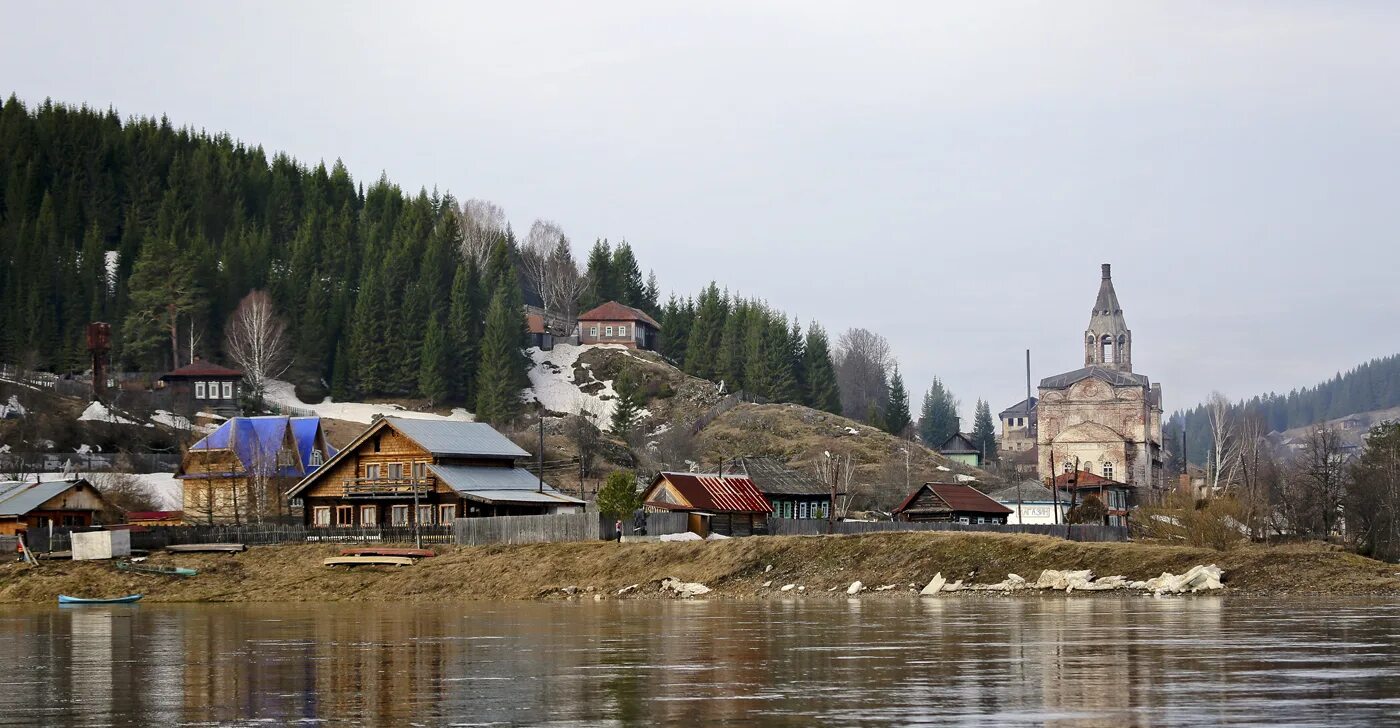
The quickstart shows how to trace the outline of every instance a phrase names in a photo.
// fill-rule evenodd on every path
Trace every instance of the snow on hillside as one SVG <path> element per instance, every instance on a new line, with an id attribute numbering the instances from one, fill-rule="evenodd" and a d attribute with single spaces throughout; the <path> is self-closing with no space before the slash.
<path id="1" fill-rule="evenodd" d="M 474 421 L 474 415 L 463 408 L 454 408 L 448 416 L 409 410 L 395 404 L 375 404 L 350 402 L 336 403 L 329 396 L 318 404 L 303 403 L 296 395 L 294 384 L 278 380 L 268 380 L 264 397 L 269 401 L 281 406 L 310 411 L 317 416 L 366 424 L 370 423 L 375 415 L 389 416 L 413 419 Z"/>
<path id="2" fill-rule="evenodd" d="M 66 480 L 76 477 L 84 478 L 100 489 L 105 485 L 104 479 L 118 476 L 135 478 L 152 491 L 160 503 L 161 509 L 177 511 L 183 509 L 183 495 L 182 482 L 176 478 L 174 474 L 165 472 L 143 473 L 81 472 L 77 473 L 44 473 L 28 476 L 42 482 L 49 482 Z"/>
<path id="3" fill-rule="evenodd" d="M 604 430 L 610 430 L 617 395 L 612 380 L 599 380 L 583 363 L 582 368 L 588 372 L 588 380 L 581 382 L 575 381 L 575 366 L 580 355 L 592 349 L 609 349 L 632 355 L 631 350 L 621 345 L 580 345 L 558 344 L 551 350 L 546 352 L 532 346 L 528 351 L 533 364 L 529 372 L 531 387 L 526 390 L 526 397 L 539 401 L 544 408 L 554 412 L 577 414 L 587 413 L 593 416 L 595 424 Z M 601 385 L 595 393 L 584 392 L 580 386 Z M 651 412 L 640 408 L 639 417 L 649 417 Z"/>
<path id="4" fill-rule="evenodd" d="M 94 421 L 107 422 L 117 424 L 138 424 L 133 421 L 121 416 L 110 410 L 100 402 L 94 401 L 83 411 L 77 419 L 80 421 Z"/>

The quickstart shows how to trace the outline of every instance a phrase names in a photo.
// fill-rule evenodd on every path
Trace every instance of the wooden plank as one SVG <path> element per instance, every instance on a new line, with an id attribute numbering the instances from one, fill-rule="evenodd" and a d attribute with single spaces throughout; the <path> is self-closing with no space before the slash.
<path id="1" fill-rule="evenodd" d="M 338 557 L 330 557 L 323 560 L 323 566 L 338 566 L 377 565 L 410 566 L 416 562 L 413 558 L 398 556 L 342 556 Z"/>

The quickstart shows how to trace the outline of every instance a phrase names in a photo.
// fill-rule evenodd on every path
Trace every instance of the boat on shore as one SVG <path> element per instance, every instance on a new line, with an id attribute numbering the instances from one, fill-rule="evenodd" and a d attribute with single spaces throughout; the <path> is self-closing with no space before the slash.
<path id="1" fill-rule="evenodd" d="M 61 605 L 90 605 L 121 604 L 134 603 L 142 598 L 143 594 L 132 594 L 120 597 L 108 598 L 83 598 L 60 594 L 57 601 Z"/>
<path id="2" fill-rule="evenodd" d="M 166 546 L 165 551 L 176 553 L 239 553 L 247 550 L 246 544 L 238 543 L 206 543 L 204 544 L 183 544 Z"/>
<path id="3" fill-rule="evenodd" d="M 394 556 L 416 558 L 426 558 L 436 556 L 435 552 L 429 549 L 384 547 L 359 547 L 340 550 L 340 556 Z"/>
<path id="4" fill-rule="evenodd" d="M 398 556 L 383 556 L 354 555 L 326 558 L 323 562 L 323 566 L 353 566 L 374 565 L 411 566 L 416 562 L 413 558 Z"/>
<path id="5" fill-rule="evenodd" d="M 142 563 L 119 562 L 115 565 L 118 570 L 149 574 L 153 574 L 188 577 L 198 575 L 198 570 L 192 568 Z"/>

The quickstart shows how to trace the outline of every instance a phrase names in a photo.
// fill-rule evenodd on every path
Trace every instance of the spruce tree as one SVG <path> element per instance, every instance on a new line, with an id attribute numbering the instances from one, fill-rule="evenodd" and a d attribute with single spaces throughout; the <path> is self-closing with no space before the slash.
<path id="1" fill-rule="evenodd" d="M 519 413 L 521 406 L 521 389 L 517 363 L 521 357 L 518 309 L 512 311 L 508 286 L 499 286 L 487 311 L 485 330 L 481 344 L 481 355 L 477 382 L 476 415 L 479 420 L 496 424 L 507 423 Z"/>
<path id="2" fill-rule="evenodd" d="M 614 404 L 611 420 L 611 429 L 613 433 L 625 436 L 631 432 L 636 425 L 641 407 L 643 403 L 641 389 L 633 373 L 629 370 L 625 370 L 618 375 L 614 383 L 614 390 L 617 395 Z"/>
<path id="3" fill-rule="evenodd" d="M 805 404 L 810 407 L 835 414 L 841 414 L 840 395 L 826 335 L 823 328 L 815 322 L 809 326 L 803 348 L 803 370 L 806 378 L 805 397 Z"/>
<path id="4" fill-rule="evenodd" d="M 646 288 L 639 266 L 631 247 L 627 242 L 623 241 L 614 249 L 610 269 L 616 288 L 616 300 L 635 308 L 644 309 L 648 307 Z"/>
<path id="5" fill-rule="evenodd" d="M 726 319 L 729 313 L 728 301 L 721 293 L 716 283 L 712 281 L 700 294 L 685 347 L 684 370 L 693 376 L 709 380 L 718 380 L 718 353 Z"/>
<path id="6" fill-rule="evenodd" d="M 900 437 L 906 437 L 910 432 L 911 426 L 910 406 L 908 394 L 897 365 L 892 375 L 883 425 L 886 431 Z"/>
<path id="7" fill-rule="evenodd" d="M 937 448 L 958 432 L 959 424 L 957 411 L 959 403 L 936 376 L 924 398 L 919 421 L 919 430 L 920 438 L 927 447 Z"/>
<path id="8" fill-rule="evenodd" d="M 341 341 L 337 346 L 332 368 L 331 387 L 331 397 L 336 401 L 348 401 L 354 396 L 353 385 L 353 379 L 349 351 L 345 342 Z"/>
<path id="9" fill-rule="evenodd" d="M 451 392 L 450 383 L 451 379 L 449 353 L 447 338 L 437 316 L 430 316 L 419 358 L 420 372 L 418 376 L 418 385 L 421 395 L 427 399 L 430 407 L 446 401 Z"/>
<path id="10" fill-rule="evenodd" d="M 468 260 L 466 264 L 458 268 L 454 277 L 450 294 L 447 335 L 450 399 L 471 404 L 475 401 L 477 368 L 479 363 L 478 348 L 482 326 L 482 317 L 478 302 L 479 276 L 475 260 Z"/>
<path id="11" fill-rule="evenodd" d="M 974 419 L 974 426 L 971 438 L 973 442 L 983 454 L 983 460 L 984 464 L 998 460 L 996 437 L 995 422 L 992 416 L 989 405 L 986 401 L 979 398 L 976 405 Z"/>
<path id="12" fill-rule="evenodd" d="M 591 249 L 587 260 L 586 271 L 588 286 L 580 300 L 580 311 L 587 311 L 605 302 L 619 298 L 618 288 L 612 265 L 613 254 L 607 240 L 599 238 Z"/>

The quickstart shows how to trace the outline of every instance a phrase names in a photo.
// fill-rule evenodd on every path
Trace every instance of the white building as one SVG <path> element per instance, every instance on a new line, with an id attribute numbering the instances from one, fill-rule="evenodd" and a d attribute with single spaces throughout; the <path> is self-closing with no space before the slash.
<path id="1" fill-rule="evenodd" d="M 1056 511 L 1056 504 L 1050 489 L 1038 481 L 1032 479 L 1023 481 L 1018 485 L 1012 484 L 988 493 L 990 497 L 1013 511 L 1008 517 L 1008 525 L 1024 523 L 1028 525 L 1066 523 L 1066 514 L 1070 507 L 1069 496 L 1065 493 L 1059 494 L 1058 515 Z"/>

